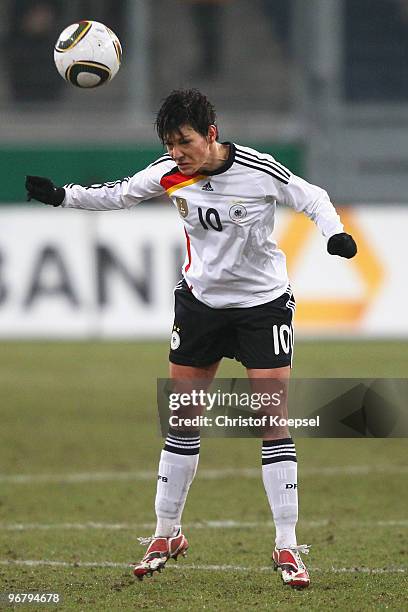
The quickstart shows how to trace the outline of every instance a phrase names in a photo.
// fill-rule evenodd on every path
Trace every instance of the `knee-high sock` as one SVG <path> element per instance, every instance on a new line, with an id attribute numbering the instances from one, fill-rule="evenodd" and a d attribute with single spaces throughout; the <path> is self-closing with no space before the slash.
<path id="1" fill-rule="evenodd" d="M 276 532 L 276 548 L 284 548 L 297 545 L 295 530 L 298 516 L 297 471 L 297 461 L 295 447 L 291 438 L 278 440 L 264 441 L 262 448 L 262 473 L 264 485 L 273 516 Z"/>
<path id="2" fill-rule="evenodd" d="M 160 459 L 155 504 L 157 523 L 155 536 L 170 537 L 180 528 L 182 514 L 189 489 L 195 475 L 199 459 L 200 437 L 198 432 L 175 432 L 169 431 Z"/>

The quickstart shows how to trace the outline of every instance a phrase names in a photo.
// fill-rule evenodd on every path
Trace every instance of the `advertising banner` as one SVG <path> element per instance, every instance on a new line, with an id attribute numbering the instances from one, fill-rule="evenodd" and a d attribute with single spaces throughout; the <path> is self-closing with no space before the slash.
<path id="1" fill-rule="evenodd" d="M 177 213 L 169 202 L 151 205 L 147 203 L 132 211 L 88 212 L 40 207 L 6 206 L 0 209 L 0 338 L 95 338 L 164 339 L 170 336 L 173 314 L 173 289 L 180 277 L 186 248 L 184 232 Z M 405 305 L 408 301 L 406 228 L 408 224 L 408 207 L 386 205 L 373 207 L 357 206 L 339 209 L 346 231 L 354 236 L 358 246 L 358 255 L 350 260 L 327 255 L 325 240 L 306 216 L 283 209 L 278 211 L 274 237 L 286 255 L 289 274 L 297 304 L 295 327 L 297 337 L 408 337 L 408 317 Z"/>

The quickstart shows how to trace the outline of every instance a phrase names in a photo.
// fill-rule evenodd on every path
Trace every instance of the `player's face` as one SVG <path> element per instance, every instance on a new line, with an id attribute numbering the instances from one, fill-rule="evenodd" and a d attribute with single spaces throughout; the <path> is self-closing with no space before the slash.
<path id="1" fill-rule="evenodd" d="M 183 125 L 178 131 L 168 135 L 165 140 L 165 144 L 168 152 L 179 168 L 182 173 L 186 175 L 192 175 L 205 167 L 209 160 L 211 151 L 210 147 L 211 143 L 215 142 L 216 134 L 216 128 L 210 125 L 208 137 L 206 137 L 196 131 L 190 125 Z"/>

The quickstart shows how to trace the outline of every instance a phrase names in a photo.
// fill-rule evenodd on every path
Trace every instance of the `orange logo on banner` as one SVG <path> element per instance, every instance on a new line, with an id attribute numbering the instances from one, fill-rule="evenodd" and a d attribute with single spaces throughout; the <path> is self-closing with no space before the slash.
<path id="1" fill-rule="evenodd" d="M 343 299 L 339 298 L 306 300 L 301 300 L 297 303 L 296 316 L 296 322 L 304 327 L 327 327 L 333 324 L 347 326 L 355 325 L 359 322 L 379 288 L 383 279 L 383 269 L 374 252 L 363 235 L 350 210 L 342 209 L 339 213 L 347 231 L 352 234 L 357 244 L 358 254 L 348 262 L 357 269 L 364 289 L 362 298 L 356 299 Z M 313 224 L 305 215 L 293 214 L 279 242 L 279 246 L 286 255 L 289 277 L 293 274 L 307 242 L 314 230 Z"/>

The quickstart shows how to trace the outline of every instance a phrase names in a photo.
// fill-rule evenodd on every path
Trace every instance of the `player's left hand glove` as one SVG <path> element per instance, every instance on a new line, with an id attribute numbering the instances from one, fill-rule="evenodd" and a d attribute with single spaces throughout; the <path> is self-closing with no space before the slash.
<path id="1" fill-rule="evenodd" d="M 329 238 L 327 245 L 327 250 L 329 254 L 333 255 L 337 255 L 348 259 L 354 257 L 357 252 L 357 246 L 352 236 L 346 233 L 340 233 L 334 235 Z"/>
<path id="2" fill-rule="evenodd" d="M 35 176 L 26 176 L 25 186 L 27 191 L 27 196 L 29 200 L 33 198 L 43 203 L 51 205 L 55 207 L 61 205 L 65 197 L 65 189 L 61 187 L 55 187 L 52 181 L 48 178 Z"/>

